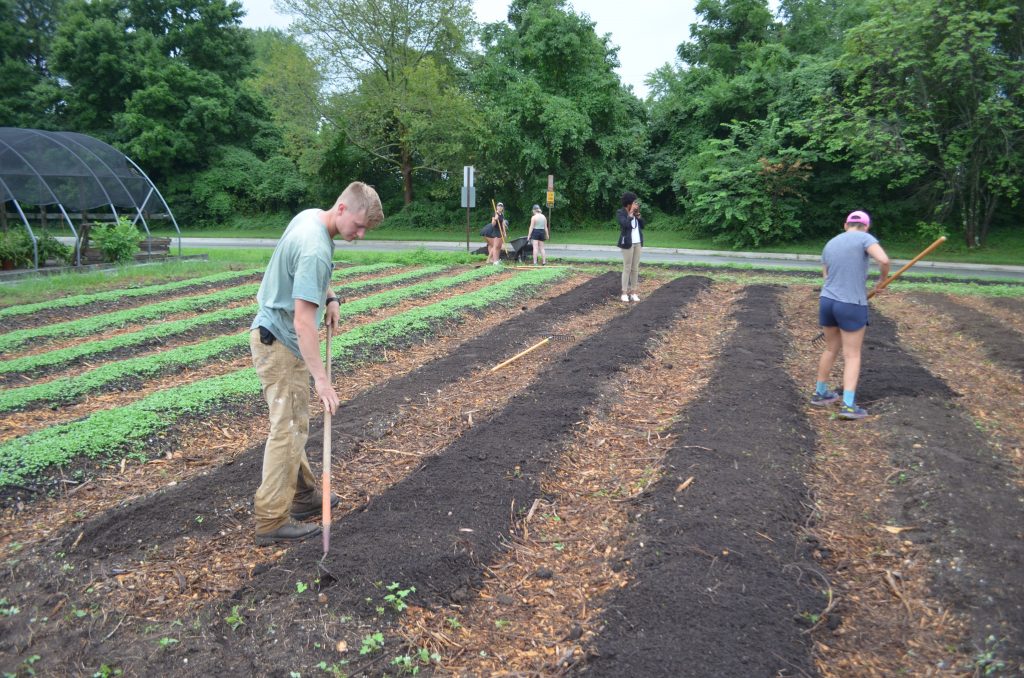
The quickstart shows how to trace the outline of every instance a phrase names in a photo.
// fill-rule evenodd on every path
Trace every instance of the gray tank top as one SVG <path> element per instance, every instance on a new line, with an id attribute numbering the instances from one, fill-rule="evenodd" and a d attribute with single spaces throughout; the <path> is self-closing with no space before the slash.
<path id="1" fill-rule="evenodd" d="M 535 215 L 537 219 L 532 228 L 534 230 L 546 230 L 546 217 L 542 214 L 538 213 Z"/>

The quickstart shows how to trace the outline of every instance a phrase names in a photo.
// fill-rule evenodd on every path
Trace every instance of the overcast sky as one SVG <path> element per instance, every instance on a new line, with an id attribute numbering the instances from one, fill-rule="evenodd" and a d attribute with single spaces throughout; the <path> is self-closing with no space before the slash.
<path id="1" fill-rule="evenodd" d="M 689 38 L 689 25 L 697 20 L 693 10 L 694 0 L 633 0 L 625 3 L 619 0 L 569 0 L 577 13 L 589 15 L 599 35 L 611 34 L 611 43 L 619 48 L 619 74 L 625 85 L 632 85 L 635 94 L 643 99 L 648 92 L 644 82 L 648 74 L 666 63 L 675 63 L 676 46 Z M 247 14 L 243 19 L 243 25 L 252 28 L 287 28 L 290 19 L 274 12 L 273 0 L 240 0 Z M 504 20 L 507 14 L 508 0 L 473 0 L 478 23 L 486 23 Z"/>

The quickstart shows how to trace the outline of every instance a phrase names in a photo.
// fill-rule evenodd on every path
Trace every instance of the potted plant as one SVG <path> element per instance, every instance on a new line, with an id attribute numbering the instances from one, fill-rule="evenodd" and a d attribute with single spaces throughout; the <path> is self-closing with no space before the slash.
<path id="1" fill-rule="evenodd" d="M 30 266 L 33 262 L 32 245 L 31 241 L 26 234 L 15 231 L 0 232 L 0 266 L 5 270 Z"/>

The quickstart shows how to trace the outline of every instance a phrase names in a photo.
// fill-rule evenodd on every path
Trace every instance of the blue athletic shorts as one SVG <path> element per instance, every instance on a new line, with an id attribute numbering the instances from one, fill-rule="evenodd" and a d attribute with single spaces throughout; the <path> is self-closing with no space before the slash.
<path id="1" fill-rule="evenodd" d="M 837 327 L 841 330 L 851 332 L 859 330 L 868 324 L 868 307 L 849 303 L 842 302 L 825 297 L 819 297 L 819 324 L 824 327 Z"/>

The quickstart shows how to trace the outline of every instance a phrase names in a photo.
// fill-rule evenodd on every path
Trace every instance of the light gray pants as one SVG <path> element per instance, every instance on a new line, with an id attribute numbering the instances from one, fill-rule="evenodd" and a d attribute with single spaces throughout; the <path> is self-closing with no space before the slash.
<path id="1" fill-rule="evenodd" d="M 631 248 L 622 250 L 623 259 L 622 286 L 622 290 L 623 294 L 635 294 L 639 292 L 638 281 L 638 273 L 642 246 L 638 244 L 634 244 Z"/>

